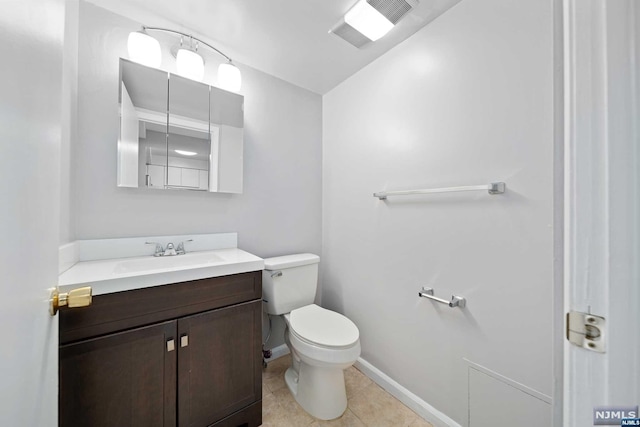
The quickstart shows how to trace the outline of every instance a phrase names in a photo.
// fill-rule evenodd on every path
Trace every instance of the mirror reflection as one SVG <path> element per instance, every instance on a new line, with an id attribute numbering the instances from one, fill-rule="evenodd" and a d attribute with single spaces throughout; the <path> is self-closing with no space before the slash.
<path id="1" fill-rule="evenodd" d="M 118 141 L 118 186 L 157 189 L 175 189 L 216 192 L 241 193 L 243 186 L 243 97 L 196 81 L 120 59 L 120 137 Z"/>
<path id="2" fill-rule="evenodd" d="M 211 143 L 209 117 L 209 86 L 175 75 L 170 75 L 169 86 L 169 116 L 167 166 L 167 188 L 209 190 L 209 161 L 211 154 Z"/>
<path id="3" fill-rule="evenodd" d="M 164 188 L 165 182 L 164 171 L 159 175 L 154 175 L 152 183 L 147 177 L 149 166 L 156 162 L 162 162 L 162 158 L 166 158 L 167 108 L 168 91 L 167 73 L 127 61 L 121 61 L 120 72 L 121 76 L 120 87 L 120 137 L 118 141 L 118 163 L 117 168 L 118 186 L 125 187 L 136 187 L 151 186 L 155 188 Z"/>
<path id="4" fill-rule="evenodd" d="M 242 193 L 242 173 L 236 173 L 242 170 L 243 158 L 243 97 L 211 86 L 210 97 L 212 154 L 211 159 L 211 184 L 215 191 L 234 193 Z"/>

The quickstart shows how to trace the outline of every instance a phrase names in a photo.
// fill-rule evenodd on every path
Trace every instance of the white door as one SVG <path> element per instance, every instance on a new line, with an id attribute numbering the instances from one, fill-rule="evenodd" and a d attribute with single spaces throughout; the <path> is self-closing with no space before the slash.
<path id="1" fill-rule="evenodd" d="M 56 285 L 58 276 L 57 251 L 59 239 L 61 109 L 62 61 L 64 26 L 64 2 L 59 0 L 21 0 L 3 2 L 0 17 L 0 55 L 2 62 L 0 69 L 0 175 L 0 234 L 2 241 L 0 252 L 0 269 L 3 299 L 0 322 L 4 326 L 0 348 L 0 403 L 1 425 L 14 427 L 33 426 L 45 427 L 57 425 L 57 371 L 58 321 L 48 313 L 48 288 Z"/>
<path id="2" fill-rule="evenodd" d="M 640 404 L 640 179 L 639 86 L 638 59 L 640 55 L 640 4 L 635 0 L 565 0 L 566 133 L 565 160 L 565 309 L 603 316 L 607 322 L 601 339 L 605 352 L 594 352 L 565 342 L 564 426 L 579 427 L 594 425 L 594 408 L 601 408 L 600 415 L 605 416 L 606 407 L 633 408 Z"/>

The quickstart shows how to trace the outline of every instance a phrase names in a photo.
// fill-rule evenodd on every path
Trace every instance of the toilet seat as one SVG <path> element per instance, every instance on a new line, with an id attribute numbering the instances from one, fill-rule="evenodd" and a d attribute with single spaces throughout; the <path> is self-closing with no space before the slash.
<path id="1" fill-rule="evenodd" d="M 311 304 L 294 310 L 286 316 L 287 321 L 291 333 L 301 340 L 314 346 L 326 348 L 346 348 L 354 346 L 359 341 L 359 331 L 356 325 L 348 318 L 340 314 L 330 310 L 325 309 L 314 304 Z"/>

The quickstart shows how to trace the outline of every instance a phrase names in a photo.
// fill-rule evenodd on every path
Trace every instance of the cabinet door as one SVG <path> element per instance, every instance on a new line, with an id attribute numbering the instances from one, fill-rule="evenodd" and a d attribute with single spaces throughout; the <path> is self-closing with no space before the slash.
<path id="1" fill-rule="evenodd" d="M 177 321 L 170 321 L 164 323 L 61 346 L 59 357 L 59 426 L 64 427 L 80 426 L 103 427 L 141 427 L 176 426 L 176 360 L 177 346 L 172 350 L 168 341 L 175 340 Z"/>
<path id="2" fill-rule="evenodd" d="M 180 427 L 205 427 L 261 399 L 261 316 L 262 302 L 258 300 L 183 318 L 178 321 L 179 348 L 178 369 L 178 418 Z"/>

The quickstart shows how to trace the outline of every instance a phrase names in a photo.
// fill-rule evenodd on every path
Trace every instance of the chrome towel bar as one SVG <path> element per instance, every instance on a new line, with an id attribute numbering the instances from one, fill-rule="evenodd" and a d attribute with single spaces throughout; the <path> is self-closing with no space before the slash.
<path id="1" fill-rule="evenodd" d="M 391 191 L 385 191 L 374 193 L 373 196 L 377 197 L 381 200 L 386 200 L 388 196 L 400 196 L 409 195 L 426 194 L 452 192 L 469 191 L 486 190 L 490 195 L 503 194 L 506 190 L 506 184 L 503 182 L 494 182 L 486 185 L 483 185 L 451 187 L 427 189 Z"/>
<path id="2" fill-rule="evenodd" d="M 454 295 L 452 296 L 450 301 L 440 298 L 434 296 L 434 292 L 433 288 L 423 287 L 421 291 L 418 293 L 419 297 L 423 297 L 435 301 L 439 303 L 445 304 L 452 308 L 458 307 L 463 309 L 466 305 L 466 298 Z"/>

